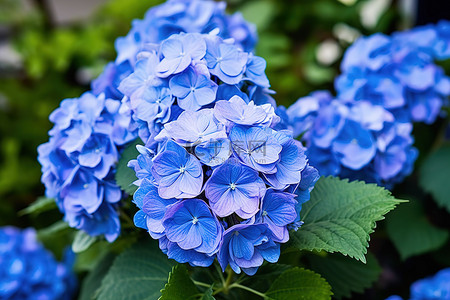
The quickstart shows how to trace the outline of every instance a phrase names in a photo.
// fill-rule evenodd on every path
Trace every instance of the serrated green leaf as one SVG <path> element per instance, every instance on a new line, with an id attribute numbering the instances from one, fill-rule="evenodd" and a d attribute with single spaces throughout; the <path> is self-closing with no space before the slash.
<path id="1" fill-rule="evenodd" d="M 281 300 L 300 300 L 304 299 L 306 300 L 315 299 L 313 300 L 331 299 L 332 292 L 331 291 L 331 286 L 318 274 L 312 271 L 296 267 L 286 271 L 279 276 L 272 284 L 266 294 L 270 299 Z"/>
<path id="2" fill-rule="evenodd" d="M 185 265 L 179 264 L 172 268 L 167 284 L 165 284 L 164 289 L 161 290 L 161 295 L 160 300 L 181 300 L 192 299 L 194 296 L 199 294 L 199 292 L 189 275 L 188 271 Z"/>
<path id="3" fill-rule="evenodd" d="M 138 138 L 127 146 L 122 153 L 119 161 L 117 165 L 117 169 L 116 173 L 115 178 L 117 184 L 122 190 L 131 195 L 136 191 L 137 187 L 133 183 L 137 178 L 133 170 L 127 166 L 129 161 L 133 159 L 136 159 L 139 154 L 136 148 L 136 145 L 143 145 L 142 141 Z"/>
<path id="4" fill-rule="evenodd" d="M 301 250 L 339 252 L 366 263 L 364 255 L 367 251 L 369 236 L 374 230 L 377 221 L 384 219 L 384 215 L 396 207 L 402 200 L 395 199 L 388 190 L 373 184 L 367 184 L 363 182 L 343 180 L 333 177 L 322 177 L 316 184 L 311 194 L 311 200 L 305 203 L 302 208 L 301 214 L 304 225 L 296 232 L 291 232 L 291 246 Z"/>
<path id="5" fill-rule="evenodd" d="M 260 267 L 255 275 L 246 277 L 242 280 L 242 284 L 252 288 L 259 291 L 263 291 L 267 289 L 267 287 L 271 285 L 276 278 L 289 269 L 294 267 L 290 265 L 283 264 L 279 263 L 273 264 L 269 263 L 264 265 Z"/>
<path id="6" fill-rule="evenodd" d="M 340 299 L 344 297 L 350 298 L 352 292 L 361 293 L 367 288 L 371 287 L 373 283 L 377 281 L 381 272 L 381 268 L 378 263 L 375 257 L 369 253 L 367 256 L 367 262 L 366 264 L 338 254 L 331 254 L 324 257 L 316 255 L 308 255 L 308 261 L 310 262 L 312 270 L 322 275 L 331 286 L 335 298 Z"/>
<path id="7" fill-rule="evenodd" d="M 19 214 L 20 216 L 30 214 L 39 214 L 43 212 L 55 209 L 57 209 L 57 206 L 55 200 L 51 198 L 41 197 L 40 197 L 26 208 L 20 211 Z"/>
<path id="8" fill-rule="evenodd" d="M 154 300 L 159 298 L 161 294 L 160 290 L 164 287 L 174 263 L 168 259 L 166 255 L 162 253 L 156 243 L 137 243 L 118 256 L 102 282 L 98 299 L 101 300 Z"/>
<path id="9" fill-rule="evenodd" d="M 419 185 L 426 191 L 432 194 L 434 199 L 438 204 L 439 206 L 444 207 L 450 212 L 450 185 L 448 181 L 450 177 L 450 145 L 446 145 L 431 153 L 431 154 L 426 158 L 422 165 L 420 172 Z"/>
<path id="10" fill-rule="evenodd" d="M 89 300 L 96 299 L 103 279 L 107 273 L 111 266 L 115 257 L 113 254 L 109 254 L 102 257 L 100 261 L 93 266 L 92 270 L 85 278 L 82 283 L 81 288 L 80 295 L 78 299 L 81 300 Z"/>
<path id="11" fill-rule="evenodd" d="M 94 237 L 81 230 L 76 233 L 74 240 L 72 244 L 72 250 L 74 253 L 78 253 L 82 252 L 86 250 L 93 244 L 97 241 L 97 237 Z"/>
<path id="12" fill-rule="evenodd" d="M 403 260 L 415 255 L 421 254 L 435 250 L 443 246 L 448 239 L 449 235 L 448 231 L 436 227 L 431 224 L 425 214 L 421 205 L 416 201 L 414 201 L 402 206 L 397 210 L 390 214 L 386 221 L 387 225 L 387 232 Z"/>

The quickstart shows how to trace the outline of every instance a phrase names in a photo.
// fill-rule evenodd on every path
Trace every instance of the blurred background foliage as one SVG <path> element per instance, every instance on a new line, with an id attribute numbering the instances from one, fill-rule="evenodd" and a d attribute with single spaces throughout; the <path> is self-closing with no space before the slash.
<path id="1" fill-rule="evenodd" d="M 114 42 L 117 37 L 125 35 L 131 27 L 131 21 L 136 18 L 142 18 L 149 7 L 159 4 L 163 0 L 95 0 L 100 4 L 88 17 L 66 20 L 59 19 L 51 4 L 71 0 L 0 0 L 0 225 L 33 226 L 46 229 L 40 231 L 40 239 L 58 254 L 72 239 L 74 232 L 66 226 L 57 210 L 45 203 L 40 214 L 16 214 L 45 193 L 40 180 L 40 166 L 37 160 L 37 146 L 48 140 L 47 131 L 52 127 L 47 117 L 59 104 L 62 99 L 78 96 L 89 88 L 90 81 L 100 73 L 107 62 L 115 58 Z M 245 18 L 257 26 L 259 37 L 256 53 L 267 60 L 267 73 L 278 104 L 288 106 L 297 99 L 315 90 L 326 89 L 333 91 L 333 79 L 339 72 L 339 64 L 346 48 L 359 36 L 379 32 L 388 33 L 414 25 L 414 8 L 408 0 L 227 0 L 229 12 L 241 11 Z M 378 258 L 383 269 L 378 286 L 384 289 L 390 287 L 382 295 L 387 296 L 392 291 L 399 291 L 398 268 L 404 276 L 410 276 L 400 288 L 405 295 L 411 281 L 432 273 L 428 269 L 438 270 L 443 264 L 449 266 L 448 255 L 448 233 L 430 250 L 441 249 L 421 257 L 418 261 L 406 259 L 407 255 L 386 239 L 386 235 L 395 235 L 395 222 L 409 222 L 405 218 L 417 215 L 430 225 L 450 229 L 450 214 L 442 210 L 417 187 L 417 179 L 414 175 L 394 191 L 400 197 L 414 195 L 421 204 L 410 209 L 415 213 L 397 213 L 397 218 L 391 221 L 391 229 L 377 231 L 371 243 L 371 248 Z M 443 120 L 432 126 L 415 126 L 416 145 L 422 152 L 416 168 L 421 164 L 444 125 Z M 83 270 L 90 268 L 97 250 L 93 249 L 79 258 L 76 268 Z M 400 267 L 400 255 L 407 261 Z M 450 72 L 449 61 L 445 69 Z M 362 298 L 376 292 L 372 290 Z M 418 271 L 421 267 L 427 271 Z M 447 255 L 440 255 L 443 250 Z"/>

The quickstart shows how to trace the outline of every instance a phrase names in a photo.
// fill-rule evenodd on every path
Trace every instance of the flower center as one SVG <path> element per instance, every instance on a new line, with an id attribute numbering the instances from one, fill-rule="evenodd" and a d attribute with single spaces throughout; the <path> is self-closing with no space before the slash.
<path id="1" fill-rule="evenodd" d="M 198 221 L 199 221 L 197 217 L 193 217 L 192 223 L 194 224 L 194 225 L 198 223 Z"/>
<path id="2" fill-rule="evenodd" d="M 216 60 L 218 62 L 220 62 L 224 59 L 222 57 L 218 57 Z"/>
<path id="3" fill-rule="evenodd" d="M 190 90 L 191 92 L 195 92 L 195 87 L 191 87 Z"/>
<path id="4" fill-rule="evenodd" d="M 239 233 L 240 232 L 236 231 L 235 230 L 234 235 L 238 236 L 236 235 L 239 235 Z"/>
<path id="5" fill-rule="evenodd" d="M 351 140 L 351 144 L 356 145 L 358 144 L 358 142 L 356 138 L 355 138 Z"/>
<path id="6" fill-rule="evenodd" d="M 89 184 L 84 184 L 83 187 L 85 189 L 87 189 L 89 186 Z"/>
<path id="7" fill-rule="evenodd" d="M 264 210 L 262 214 L 262 216 L 267 216 L 268 214 L 268 212 Z"/>
<path id="8" fill-rule="evenodd" d="M 185 172 L 186 168 L 187 167 L 182 166 L 184 167 L 180 167 L 179 171 L 181 171 L 179 172 L 183 174 Z"/>
<path id="9" fill-rule="evenodd" d="M 95 151 L 95 153 L 100 153 L 101 151 L 101 149 L 100 148 L 96 148 Z"/>
<path id="10" fill-rule="evenodd" d="M 230 186 L 231 190 L 235 190 L 237 186 L 236 185 L 235 183 L 231 183 Z"/>

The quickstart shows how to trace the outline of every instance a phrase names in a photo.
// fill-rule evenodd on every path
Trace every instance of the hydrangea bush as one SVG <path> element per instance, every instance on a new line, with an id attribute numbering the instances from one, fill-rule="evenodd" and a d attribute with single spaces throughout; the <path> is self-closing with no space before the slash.
<path id="1" fill-rule="evenodd" d="M 376 280 L 372 274 L 378 274 L 376 259 L 367 253 L 368 242 L 377 222 L 401 202 L 388 191 L 412 172 L 419 151 L 413 146 L 413 122 L 433 123 L 447 102 L 450 91 L 450 80 L 433 60 L 448 58 L 448 22 L 387 36 L 379 34 L 357 40 L 347 52 L 341 65 L 342 73 L 336 80 L 337 97 L 321 90 L 301 98 L 290 107 L 277 107 L 265 72 L 266 61 L 252 53 L 257 41 L 255 28 L 239 14 L 226 15 L 224 3 L 204 0 L 172 0 L 148 10 L 144 19 L 134 21 L 128 35 L 116 40 L 117 59 L 106 66 L 102 74 L 92 82 L 91 89 L 78 98 L 64 100 L 49 117 L 55 126 L 49 131 L 50 140 L 38 148 L 47 198 L 53 198 L 69 226 L 78 230 L 72 248 L 97 261 L 85 281 L 83 295 L 100 299 L 146 298 L 179 299 L 243 298 L 251 294 L 270 299 L 329 299 L 333 293 L 339 298 L 364 289 Z M 362 275 L 343 287 L 335 273 L 353 276 L 359 269 Z M 112 264 L 98 258 L 105 252 L 118 255 Z M 410 226 L 426 221 L 419 216 Z M 433 183 L 426 185 L 434 196 Z M 92 280 L 104 275 L 101 284 Z"/>
<path id="2" fill-rule="evenodd" d="M 0 230 L 0 299 L 52 299 L 56 300 L 67 299 L 71 299 L 75 292 L 77 283 L 75 275 L 72 271 L 74 256 L 71 251 L 67 251 L 63 262 L 56 261 L 52 254 L 37 240 L 35 230 L 31 228 L 21 230 L 14 227 L 2 227 Z"/>

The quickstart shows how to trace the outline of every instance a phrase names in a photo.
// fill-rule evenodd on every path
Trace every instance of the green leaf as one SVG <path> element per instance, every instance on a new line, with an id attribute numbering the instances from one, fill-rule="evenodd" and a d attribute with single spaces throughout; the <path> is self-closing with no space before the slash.
<path id="1" fill-rule="evenodd" d="M 339 252 L 366 263 L 364 255 L 367 251 L 369 234 L 373 232 L 377 221 L 384 219 L 384 215 L 393 209 L 400 203 L 405 201 L 395 199 L 388 190 L 373 184 L 367 184 L 363 182 L 343 180 L 333 177 L 322 177 L 316 184 L 311 194 L 311 200 L 304 204 L 301 212 L 304 225 L 297 231 L 291 233 L 291 246 L 301 250 Z"/>
<path id="2" fill-rule="evenodd" d="M 215 297 L 213 295 L 213 291 L 212 286 L 208 288 L 203 295 L 202 298 L 199 299 L 203 300 L 215 300 Z"/>
<path id="3" fill-rule="evenodd" d="M 156 243 L 138 243 L 125 251 L 117 257 L 102 283 L 98 299 L 101 300 L 121 300 L 125 299 L 130 300 L 151 300 L 158 299 L 161 294 L 161 290 L 167 281 L 170 272 L 174 263 L 168 259 L 166 255 L 161 252 Z"/>
<path id="4" fill-rule="evenodd" d="M 55 209 L 57 209 L 57 206 L 55 200 L 51 198 L 41 197 L 40 197 L 26 208 L 20 211 L 19 214 L 20 216 L 30 214 L 39 214 L 43 212 Z"/>
<path id="5" fill-rule="evenodd" d="M 76 253 L 78 253 L 82 252 L 86 250 L 93 244 L 97 241 L 97 237 L 94 237 L 81 230 L 76 233 L 74 240 L 72 244 L 72 251 Z"/>
<path id="6" fill-rule="evenodd" d="M 257 290 L 263 291 L 267 289 L 267 287 L 271 285 L 274 280 L 287 270 L 293 268 L 293 266 L 284 264 L 279 262 L 275 264 L 268 263 L 264 264 L 260 267 L 255 275 L 251 276 L 247 276 L 242 280 L 242 284 Z"/>
<path id="7" fill-rule="evenodd" d="M 365 264 L 339 254 L 331 254 L 324 257 L 317 255 L 309 255 L 308 259 L 311 265 L 311 269 L 324 277 L 331 286 L 335 298 L 340 299 L 344 297 L 350 298 L 352 292 L 361 293 L 367 288 L 371 287 L 373 283 L 377 281 L 381 272 L 381 268 L 373 255 L 369 253 L 367 256 L 367 263 Z"/>
<path id="8" fill-rule="evenodd" d="M 131 195 L 136 191 L 137 187 L 133 183 L 137 178 L 133 170 L 127 166 L 128 162 L 133 159 L 136 159 L 139 154 L 136 148 L 136 145 L 143 145 L 142 141 L 139 138 L 129 144 L 122 153 L 119 161 L 117 167 L 117 171 L 115 177 L 117 185 L 119 185 L 122 190 Z"/>
<path id="9" fill-rule="evenodd" d="M 266 293 L 266 295 L 272 299 L 281 300 L 297 300 L 308 299 L 306 300 L 315 299 L 313 300 L 331 299 L 332 292 L 331 291 L 331 286 L 318 274 L 306 269 L 296 267 L 286 271 L 277 278 Z"/>
<path id="10" fill-rule="evenodd" d="M 199 294 L 199 292 L 189 275 L 188 271 L 185 265 L 177 264 L 179 265 L 174 266 L 169 276 L 168 281 L 163 290 L 161 290 L 161 295 L 160 300 L 179 300 L 192 299 L 194 296 Z"/>
<path id="11" fill-rule="evenodd" d="M 450 145 L 443 146 L 429 155 L 423 163 L 420 172 L 419 185 L 426 191 L 432 194 L 439 206 L 444 207 L 450 212 L 450 186 L 449 182 L 450 172 Z"/>
<path id="12" fill-rule="evenodd" d="M 448 239 L 449 235 L 448 231 L 435 227 L 430 223 L 425 214 L 421 205 L 416 201 L 404 205 L 390 215 L 386 220 L 387 226 L 387 232 L 403 260 L 415 255 L 421 254 L 435 250 L 443 246 Z"/>
<path id="13" fill-rule="evenodd" d="M 103 257 L 98 263 L 93 266 L 92 270 L 86 277 L 83 281 L 81 288 L 80 295 L 78 299 L 81 300 L 88 300 L 95 299 L 98 295 L 101 283 L 111 266 L 115 257 L 114 255 L 108 254 Z"/>

